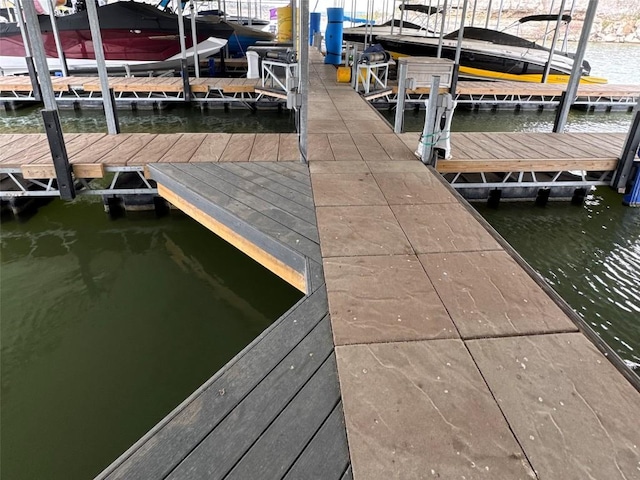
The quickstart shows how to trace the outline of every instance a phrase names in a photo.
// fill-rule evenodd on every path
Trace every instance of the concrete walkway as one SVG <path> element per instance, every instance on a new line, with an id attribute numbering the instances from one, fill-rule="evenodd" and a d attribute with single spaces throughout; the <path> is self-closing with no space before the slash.
<path id="1" fill-rule="evenodd" d="M 423 165 L 381 119 L 348 85 L 336 84 L 335 67 L 324 65 L 318 53 L 312 52 L 308 154 L 353 473 L 355 480 L 433 478 L 482 479 L 640 479 L 640 395 L 582 334 L 560 308 L 519 265 L 433 172 Z M 316 142 L 319 133 L 343 133 L 342 156 L 324 156 L 327 146 Z"/>

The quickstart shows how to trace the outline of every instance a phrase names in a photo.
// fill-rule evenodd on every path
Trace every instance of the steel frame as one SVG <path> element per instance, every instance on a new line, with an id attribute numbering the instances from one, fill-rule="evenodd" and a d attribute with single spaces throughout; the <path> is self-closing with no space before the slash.
<path id="1" fill-rule="evenodd" d="M 519 105 L 542 106 L 555 106 L 559 105 L 561 96 L 557 95 L 532 95 L 510 94 L 498 95 L 500 94 L 457 94 L 455 100 L 459 105 L 463 104 L 470 105 Z M 581 106 L 594 107 L 598 106 L 609 107 L 624 107 L 630 109 L 640 100 L 639 96 L 627 96 L 615 97 L 600 95 L 602 96 L 591 96 L 587 95 L 578 97 L 573 104 L 575 106 Z M 423 104 L 429 95 L 426 93 L 408 93 L 405 97 L 405 105 Z M 370 101 L 374 104 L 377 103 L 394 104 L 398 103 L 398 93 L 391 93 L 385 96 L 375 98 Z"/>
<path id="2" fill-rule="evenodd" d="M 569 187 L 573 188 L 609 185 L 612 171 L 594 172 L 578 171 L 564 171 L 538 172 L 533 171 L 519 172 L 480 172 L 476 173 L 462 172 L 442 173 L 443 177 L 448 181 L 453 188 L 460 189 L 479 189 L 496 188 L 500 189 L 529 187 L 542 188 L 552 188 Z"/>
<path id="3" fill-rule="evenodd" d="M 157 194 L 157 189 L 150 184 L 149 180 L 144 177 L 144 166 L 107 166 L 104 171 L 115 174 L 107 188 L 95 188 L 90 184 L 93 179 L 79 178 L 74 179 L 81 184 L 84 188 L 76 190 L 77 195 L 114 195 L 137 194 Z M 23 179 L 20 168 L 0 168 L 0 174 L 6 174 L 6 178 L 10 180 L 13 187 L 17 187 L 17 190 L 0 190 L 0 199 L 6 199 L 20 197 L 60 197 L 60 192 L 54 183 L 56 178 L 42 179 Z M 135 172 L 144 185 L 144 188 L 127 188 L 122 186 L 119 182 L 122 173 L 128 172 Z"/>

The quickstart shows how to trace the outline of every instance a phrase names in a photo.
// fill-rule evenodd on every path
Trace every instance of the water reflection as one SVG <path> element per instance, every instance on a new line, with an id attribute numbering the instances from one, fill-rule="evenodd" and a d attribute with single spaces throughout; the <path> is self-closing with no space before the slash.
<path id="1" fill-rule="evenodd" d="M 4 478 L 64 479 L 93 477 L 298 300 L 301 294 L 187 217 L 175 214 L 162 220 L 139 217 L 110 221 L 102 211 L 102 203 L 81 199 L 69 204 L 54 201 L 25 223 L 5 222 L 0 237 L 1 323 L 2 449 L 0 453 Z"/>

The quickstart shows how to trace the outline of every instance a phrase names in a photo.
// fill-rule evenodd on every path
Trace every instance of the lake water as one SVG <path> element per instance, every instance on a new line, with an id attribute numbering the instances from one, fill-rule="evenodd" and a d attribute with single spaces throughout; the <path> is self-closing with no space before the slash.
<path id="1" fill-rule="evenodd" d="M 176 212 L 162 219 L 140 214 L 111 221 L 104 212 L 101 201 L 83 198 L 70 203 L 54 200 L 26 222 L 4 221 L 0 236 L 1 388 L 1 459 L 3 479 L 86 479 L 95 476 L 228 361 L 300 298 L 302 294 L 188 217 Z"/>

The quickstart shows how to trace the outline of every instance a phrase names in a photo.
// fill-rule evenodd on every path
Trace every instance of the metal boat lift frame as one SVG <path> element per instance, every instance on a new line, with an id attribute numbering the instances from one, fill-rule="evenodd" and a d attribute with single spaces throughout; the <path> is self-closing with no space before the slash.
<path id="1" fill-rule="evenodd" d="M 153 186 L 145 176 L 144 166 L 105 166 L 105 172 L 115 174 L 106 188 L 95 188 L 90 184 L 95 178 L 78 178 L 74 179 L 84 188 L 76 190 L 78 195 L 110 195 L 157 194 L 157 188 Z M 0 189 L 0 199 L 5 200 L 20 197 L 60 197 L 60 192 L 55 183 L 56 178 L 28 179 L 23 177 L 21 167 L 2 167 L 0 171 L 0 175 L 5 176 L 5 181 L 10 180 L 10 185 L 13 189 Z M 144 186 L 140 188 L 128 188 L 121 183 L 123 173 L 135 173 Z"/>

